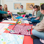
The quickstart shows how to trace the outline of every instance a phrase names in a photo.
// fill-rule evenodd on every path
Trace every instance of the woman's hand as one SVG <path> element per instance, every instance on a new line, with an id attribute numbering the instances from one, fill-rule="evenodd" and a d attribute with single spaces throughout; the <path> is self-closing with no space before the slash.
<path id="1" fill-rule="evenodd" d="M 33 17 L 28 17 L 31 18 Z"/>
<path id="2" fill-rule="evenodd" d="M 34 20 L 39 20 L 41 18 L 39 17 L 38 17 Z"/>
<path id="3" fill-rule="evenodd" d="M 35 18 L 37 16 L 31 16 Z"/>

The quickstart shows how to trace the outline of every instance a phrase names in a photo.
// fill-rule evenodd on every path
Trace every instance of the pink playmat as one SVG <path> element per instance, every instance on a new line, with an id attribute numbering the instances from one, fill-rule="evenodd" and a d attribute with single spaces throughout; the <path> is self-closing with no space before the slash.
<path id="1" fill-rule="evenodd" d="M 17 24 L 16 27 L 15 25 L 13 29 L 15 34 L 27 35 L 30 35 L 31 34 L 31 30 L 32 26 L 28 25 L 23 25 Z M 12 31 L 9 33 L 14 33 Z"/>

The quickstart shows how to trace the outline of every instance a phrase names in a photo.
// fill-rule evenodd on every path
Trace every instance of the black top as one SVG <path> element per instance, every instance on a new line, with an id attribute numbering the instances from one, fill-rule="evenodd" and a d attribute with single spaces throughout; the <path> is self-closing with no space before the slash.
<path id="1" fill-rule="evenodd" d="M 0 20 L 1 22 L 3 18 L 2 15 L 4 14 L 0 14 Z"/>

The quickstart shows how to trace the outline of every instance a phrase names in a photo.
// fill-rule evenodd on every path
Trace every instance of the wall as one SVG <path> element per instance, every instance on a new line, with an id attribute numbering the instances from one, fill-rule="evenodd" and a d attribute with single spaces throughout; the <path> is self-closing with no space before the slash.
<path id="1" fill-rule="evenodd" d="M 0 4 L 1 4 L 1 0 L 0 0 Z"/>
<path id="2" fill-rule="evenodd" d="M 2 5 L 7 4 L 8 6 L 8 10 L 9 10 L 14 13 L 16 13 L 20 10 L 15 10 L 14 7 L 14 3 L 21 3 L 24 7 L 24 9 L 27 14 L 32 13 L 32 10 L 26 10 L 26 3 L 35 3 L 35 5 L 40 5 L 40 3 L 44 3 L 44 0 L 39 0 L 31 1 L 33 0 L 27 1 L 17 1 L 13 0 L 12 2 L 6 2 L 6 0 L 1 0 L 2 2 L 1 3 Z"/>

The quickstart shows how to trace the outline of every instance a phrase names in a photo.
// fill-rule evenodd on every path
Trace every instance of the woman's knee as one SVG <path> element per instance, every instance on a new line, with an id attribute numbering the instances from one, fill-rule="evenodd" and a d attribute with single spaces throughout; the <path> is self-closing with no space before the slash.
<path id="1" fill-rule="evenodd" d="M 33 20 L 30 21 L 33 22 Z"/>

